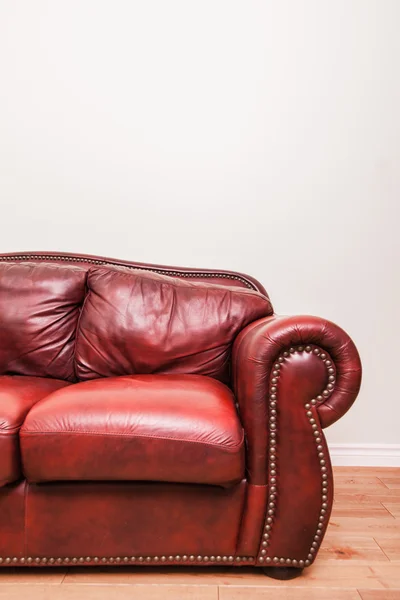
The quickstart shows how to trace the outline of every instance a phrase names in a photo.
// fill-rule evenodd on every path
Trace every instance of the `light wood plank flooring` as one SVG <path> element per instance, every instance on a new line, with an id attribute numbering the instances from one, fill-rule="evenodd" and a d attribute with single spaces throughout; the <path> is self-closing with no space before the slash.
<path id="1" fill-rule="evenodd" d="M 125 600 L 129 599 L 142 600 L 262 600 L 400 600 L 400 468 L 359 468 L 341 467 L 335 469 L 336 494 L 330 525 L 315 565 L 306 570 L 300 578 L 287 582 L 280 582 L 266 577 L 257 569 L 197 568 L 159 568 L 39 569 L 0 569 L 0 600 Z"/>

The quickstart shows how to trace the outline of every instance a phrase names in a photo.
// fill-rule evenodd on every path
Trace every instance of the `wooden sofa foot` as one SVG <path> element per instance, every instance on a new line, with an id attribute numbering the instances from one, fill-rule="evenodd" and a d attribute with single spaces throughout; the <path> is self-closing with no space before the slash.
<path id="1" fill-rule="evenodd" d="M 288 580 L 293 579 L 297 577 L 302 573 L 303 569 L 296 567 L 277 567 L 271 566 L 269 567 L 264 567 L 263 570 L 264 574 L 269 577 L 280 580 Z"/>

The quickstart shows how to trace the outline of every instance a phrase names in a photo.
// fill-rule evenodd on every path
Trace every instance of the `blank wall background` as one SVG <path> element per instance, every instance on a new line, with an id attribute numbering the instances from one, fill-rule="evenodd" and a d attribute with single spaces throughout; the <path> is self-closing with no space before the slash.
<path id="1" fill-rule="evenodd" d="M 351 412 L 327 432 L 331 443 L 400 444 L 399 354 L 400 290 L 399 274 L 400 126 L 400 3 L 396 0 L 317 0 L 271 2 L 267 0 L 138 1 L 74 0 L 0 0 L 0 163 L 1 251 L 36 249 L 87 252 L 129 259 L 178 265 L 229 268 L 253 274 L 265 284 L 279 314 L 314 313 L 337 322 L 350 333 L 359 347 L 365 371 L 361 396 Z"/>

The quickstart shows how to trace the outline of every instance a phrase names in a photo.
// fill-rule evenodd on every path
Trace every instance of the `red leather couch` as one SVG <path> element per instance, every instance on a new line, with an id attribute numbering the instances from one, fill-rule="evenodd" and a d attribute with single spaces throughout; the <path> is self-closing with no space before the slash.
<path id="1" fill-rule="evenodd" d="M 331 322 L 312 316 L 282 317 L 275 315 L 264 287 L 250 276 L 230 272 L 164 267 L 67 254 L 24 253 L 0 255 L 0 565 L 93 565 L 97 564 L 252 565 L 266 569 L 273 576 L 292 577 L 314 561 L 326 529 L 333 501 L 332 471 L 323 429 L 339 419 L 350 408 L 360 388 L 361 366 L 357 350 L 346 333 Z"/>

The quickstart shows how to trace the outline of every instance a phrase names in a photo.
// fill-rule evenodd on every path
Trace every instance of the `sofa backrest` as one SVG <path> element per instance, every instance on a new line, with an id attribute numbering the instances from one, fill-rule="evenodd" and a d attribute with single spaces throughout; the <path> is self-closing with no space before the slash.
<path id="1" fill-rule="evenodd" d="M 231 287 L 242 287 L 258 291 L 268 297 L 267 292 L 260 282 L 248 275 L 241 273 L 226 270 L 190 268 L 141 263 L 92 255 L 64 253 L 56 252 L 24 252 L 22 253 L 12 253 L 0 254 L 0 261 L 21 262 L 46 262 L 50 263 L 75 265 L 87 269 L 94 266 L 122 266 L 132 269 L 153 272 L 192 281 L 205 281 Z"/>
<path id="2" fill-rule="evenodd" d="M 78 327 L 75 358 L 77 375 L 80 380 L 137 373 L 185 373 L 207 375 L 228 382 L 231 346 L 238 333 L 248 324 L 271 313 L 268 299 L 259 293 L 248 289 L 229 288 L 206 283 L 195 283 L 153 273 L 99 267 L 89 270 L 87 282 L 88 291 Z"/>
<path id="3" fill-rule="evenodd" d="M 85 295 L 86 271 L 78 267 L 43 263 L 39 264 L 29 263 L 0 263 L 0 374 L 12 374 L 40 376 L 73 381 L 75 379 L 74 368 L 75 335 L 80 311 Z"/>
<path id="4" fill-rule="evenodd" d="M 73 262 L 23 262 L 20 257 L 14 262 L 8 258 L 6 262 L 0 262 L 0 373 L 41 376 L 73 381 L 137 373 L 185 373 L 209 375 L 228 383 L 232 342 L 241 329 L 254 320 L 273 313 L 268 297 L 248 286 L 236 287 L 212 284 L 207 278 L 192 281 L 164 275 L 149 270 L 81 263 L 80 267 Z"/>

